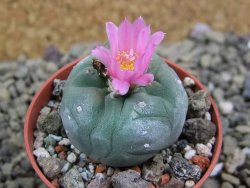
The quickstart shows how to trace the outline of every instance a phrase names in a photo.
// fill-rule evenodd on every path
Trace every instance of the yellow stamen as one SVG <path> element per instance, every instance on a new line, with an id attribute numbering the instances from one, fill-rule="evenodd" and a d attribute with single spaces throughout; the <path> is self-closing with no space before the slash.
<path id="1" fill-rule="evenodd" d="M 133 71 L 135 67 L 133 66 L 135 66 L 135 62 L 137 58 L 137 54 L 135 53 L 133 49 L 130 49 L 130 51 L 119 51 L 116 57 L 116 60 L 120 66 L 121 70 L 126 70 Z"/>

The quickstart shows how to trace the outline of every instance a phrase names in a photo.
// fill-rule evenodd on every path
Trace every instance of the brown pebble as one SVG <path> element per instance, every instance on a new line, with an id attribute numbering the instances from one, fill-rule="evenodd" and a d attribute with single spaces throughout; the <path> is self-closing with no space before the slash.
<path id="1" fill-rule="evenodd" d="M 63 151 L 67 151 L 67 148 L 65 146 L 57 145 L 55 148 L 56 153 L 59 153 Z"/>
<path id="2" fill-rule="evenodd" d="M 55 188 L 59 188 L 60 186 L 59 187 L 59 182 L 58 178 L 54 178 L 56 179 L 53 179 L 51 183 L 52 183 L 52 184 Z"/>
<path id="3" fill-rule="evenodd" d="M 197 156 L 192 157 L 191 161 L 195 164 L 199 166 L 201 168 L 202 172 L 203 172 L 208 168 L 210 164 L 210 160 L 208 159 L 209 158 L 201 155 L 195 155 Z"/>
<path id="4" fill-rule="evenodd" d="M 130 169 L 134 170 L 139 173 L 141 174 L 141 168 L 138 166 L 134 166 L 131 168 Z"/>
<path id="5" fill-rule="evenodd" d="M 58 156 L 60 159 L 65 160 L 67 159 L 67 153 L 64 151 L 63 151 L 59 153 Z"/>
<path id="6" fill-rule="evenodd" d="M 160 177 L 160 181 L 159 182 L 160 186 L 162 186 L 166 184 L 170 181 L 170 175 L 171 174 L 167 173 L 165 174 Z"/>
<path id="7" fill-rule="evenodd" d="M 155 188 L 155 185 L 150 182 L 149 181 L 148 186 L 147 188 Z"/>
<path id="8" fill-rule="evenodd" d="M 96 166 L 95 172 L 96 174 L 99 173 L 104 173 L 102 172 L 106 171 L 107 167 L 104 165 L 100 164 Z"/>

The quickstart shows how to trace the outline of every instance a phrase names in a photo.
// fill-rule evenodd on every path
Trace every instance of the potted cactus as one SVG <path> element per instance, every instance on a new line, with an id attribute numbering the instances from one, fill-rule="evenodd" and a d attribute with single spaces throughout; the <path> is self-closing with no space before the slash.
<path id="1" fill-rule="evenodd" d="M 113 167 L 128 167 L 138 165 L 145 163 L 164 149 L 172 146 L 178 139 L 182 132 L 186 119 L 188 108 L 188 96 L 183 85 L 181 80 L 188 76 L 195 80 L 197 89 L 204 89 L 202 85 L 191 75 L 172 63 L 168 62 L 154 53 L 155 48 L 164 39 L 164 32 L 157 32 L 151 35 L 150 27 L 146 25 L 143 19 L 140 17 L 131 24 L 126 18 L 119 27 L 109 21 L 106 25 L 106 30 L 109 42 L 109 46 L 99 46 L 92 50 L 90 56 L 76 61 L 62 69 L 50 79 L 46 83 L 38 93 L 34 99 L 29 109 L 26 120 L 25 131 L 25 142 L 28 155 L 35 170 L 48 186 L 52 186 L 51 182 L 42 174 L 36 162 L 32 153 L 32 139 L 34 124 L 35 124 L 40 110 L 46 103 L 51 95 L 49 91 L 43 91 L 50 89 L 53 79 L 58 78 L 63 79 L 67 79 L 63 92 L 59 113 L 61 117 L 64 130 L 72 145 L 97 163 Z M 209 175 L 218 158 L 221 145 L 221 133 L 220 122 L 216 106 L 210 97 L 212 102 L 211 115 L 217 130 L 217 135 L 213 158 L 208 169 L 201 179 L 197 182 L 196 186 L 200 186 Z M 33 108 L 36 102 L 36 109 Z"/>

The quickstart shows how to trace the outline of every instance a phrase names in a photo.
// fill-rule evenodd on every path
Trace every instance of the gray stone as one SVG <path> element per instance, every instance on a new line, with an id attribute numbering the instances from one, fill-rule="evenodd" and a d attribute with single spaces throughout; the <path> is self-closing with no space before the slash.
<path id="1" fill-rule="evenodd" d="M 63 90 L 64 84 L 65 86 L 65 81 L 63 80 L 55 79 L 53 82 L 53 88 L 54 86 L 52 93 L 54 96 L 62 96 Z"/>
<path id="2" fill-rule="evenodd" d="M 45 137 L 43 141 L 44 141 L 45 145 L 45 147 L 48 147 L 49 145 L 54 146 L 56 146 L 57 143 L 55 139 L 50 135 L 46 136 L 48 137 Z"/>
<path id="3" fill-rule="evenodd" d="M 230 174 L 224 173 L 224 171 L 221 175 L 221 177 L 223 180 L 233 184 L 234 185 L 238 186 L 240 183 L 240 182 L 239 178 Z"/>
<path id="4" fill-rule="evenodd" d="M 95 179 L 91 180 L 89 184 L 88 183 L 87 188 L 110 188 L 111 186 L 111 184 L 110 179 L 109 181 L 106 175 L 107 174 L 98 173 L 95 175 Z"/>
<path id="5" fill-rule="evenodd" d="M 223 182 L 221 186 L 221 188 L 234 188 L 234 186 L 228 182 Z"/>
<path id="6" fill-rule="evenodd" d="M 218 180 L 217 179 L 209 178 L 204 182 L 204 185 L 203 183 L 202 188 L 220 188 L 220 184 Z"/>
<path id="7" fill-rule="evenodd" d="M 24 81 L 22 80 L 18 80 L 15 84 L 16 88 L 18 93 L 21 94 L 26 91 L 26 86 Z"/>
<path id="8" fill-rule="evenodd" d="M 221 44 L 224 43 L 225 39 L 225 37 L 222 33 L 214 31 L 207 31 L 205 32 L 204 33 L 206 38 L 211 41 L 214 42 Z"/>
<path id="9" fill-rule="evenodd" d="M 77 158 L 75 154 L 73 152 L 71 153 L 67 156 L 67 161 L 71 163 L 72 163 L 76 162 Z"/>
<path id="10" fill-rule="evenodd" d="M 42 147 L 35 149 L 33 152 L 34 155 L 39 158 L 42 157 L 46 157 L 44 158 L 50 157 L 50 155 L 46 149 Z"/>
<path id="11" fill-rule="evenodd" d="M 191 118 L 193 119 L 188 119 L 185 123 L 183 128 L 182 135 L 190 142 L 194 144 L 201 143 L 202 143 L 206 144 L 211 138 L 215 136 L 216 131 L 216 127 L 215 126 L 212 122 L 205 119 L 199 118 Z"/>
<path id="12" fill-rule="evenodd" d="M 57 177 L 60 173 L 62 168 L 62 164 L 60 160 L 56 158 L 46 157 L 40 157 L 36 159 L 38 160 L 37 161 L 39 165 L 42 169 L 45 175 L 49 178 L 53 179 Z"/>
<path id="13" fill-rule="evenodd" d="M 12 163 L 6 163 L 1 166 L 1 170 L 3 173 L 3 175 L 8 176 L 12 175 L 11 174 L 12 169 L 14 164 Z"/>
<path id="14" fill-rule="evenodd" d="M 0 84 L 0 101 L 8 101 L 10 98 L 10 94 L 8 90 L 3 86 L 5 85 Z"/>
<path id="15" fill-rule="evenodd" d="M 76 188 L 74 187 L 81 188 L 85 188 L 85 186 L 80 174 L 76 168 L 73 168 L 69 170 L 60 180 L 60 184 L 65 188 Z"/>
<path id="16" fill-rule="evenodd" d="M 243 96 L 245 99 L 245 100 L 249 101 L 250 99 L 250 75 L 249 73 L 245 79 L 245 82 L 244 87 Z"/>
<path id="17" fill-rule="evenodd" d="M 34 177 L 17 177 L 19 178 L 15 179 L 15 182 L 20 186 L 24 188 L 30 188 L 34 187 L 35 180 Z"/>
<path id="18" fill-rule="evenodd" d="M 5 187 L 10 188 L 19 188 L 18 184 L 14 181 L 12 180 L 13 181 L 9 180 L 5 182 Z"/>
<path id="19" fill-rule="evenodd" d="M 237 147 L 237 140 L 235 138 L 228 135 L 224 137 L 223 142 L 223 153 L 227 155 L 233 154 Z"/>
<path id="20" fill-rule="evenodd" d="M 205 68 L 209 67 L 211 63 L 212 57 L 210 54 L 205 54 L 201 57 L 200 64 L 201 62 L 201 67 Z"/>
<path id="21" fill-rule="evenodd" d="M 39 116 L 37 121 L 38 125 L 38 128 L 43 131 L 48 133 L 49 134 L 58 134 L 59 131 L 62 126 L 62 121 L 60 116 L 58 112 L 56 111 L 52 111 L 51 113 L 46 116 Z"/>
<path id="22" fill-rule="evenodd" d="M 226 167 L 227 172 L 232 173 L 234 173 L 238 167 L 242 166 L 245 162 L 246 156 L 244 152 L 238 148 L 235 150 L 234 151 L 233 155 L 228 156 L 227 160 L 225 164 L 225 169 Z"/>
<path id="23" fill-rule="evenodd" d="M 204 117 L 206 112 L 210 109 L 211 103 L 208 93 L 201 90 L 191 94 L 191 95 L 188 100 L 189 100 L 188 109 L 188 115 L 187 113 L 188 118 L 195 118 Z"/>
<path id="24" fill-rule="evenodd" d="M 249 134 L 250 132 L 250 125 L 246 126 L 248 125 L 239 125 L 235 128 L 236 130 L 237 131 L 242 134 Z"/>
<path id="25" fill-rule="evenodd" d="M 246 178 L 246 184 L 249 188 L 250 186 L 250 177 Z"/>
<path id="26" fill-rule="evenodd" d="M 153 159 L 153 160 L 143 164 L 142 171 L 142 177 L 146 180 L 152 181 L 154 182 L 158 182 L 160 179 L 161 175 L 163 175 L 163 172 L 165 168 L 165 165 L 163 161 L 163 156 L 161 154 L 157 154 Z"/>
<path id="27" fill-rule="evenodd" d="M 116 188 L 138 188 L 147 187 L 149 183 L 141 178 L 139 173 L 133 170 L 126 170 L 128 171 L 123 171 L 116 174 L 111 177 L 111 182 L 113 187 Z"/>
<path id="28" fill-rule="evenodd" d="M 184 188 L 185 184 L 184 186 L 184 181 L 183 181 L 179 179 L 174 178 L 176 177 L 171 177 L 170 181 L 166 184 L 163 185 L 162 188 Z"/>
<path id="29" fill-rule="evenodd" d="M 220 101 L 219 103 L 219 107 L 222 114 L 227 115 L 231 114 L 233 112 L 234 106 L 232 102 L 230 101 Z"/>
<path id="30" fill-rule="evenodd" d="M 172 159 L 169 164 L 173 171 L 174 175 L 178 178 L 182 179 L 183 180 L 191 180 L 198 181 L 200 178 L 201 174 L 201 170 L 199 166 L 195 165 L 194 165 L 190 163 L 179 154 L 175 153 Z"/>
<path id="31" fill-rule="evenodd" d="M 22 79 L 28 76 L 29 71 L 27 66 L 22 65 L 22 67 L 21 65 L 15 73 L 15 77 L 21 79 Z"/>

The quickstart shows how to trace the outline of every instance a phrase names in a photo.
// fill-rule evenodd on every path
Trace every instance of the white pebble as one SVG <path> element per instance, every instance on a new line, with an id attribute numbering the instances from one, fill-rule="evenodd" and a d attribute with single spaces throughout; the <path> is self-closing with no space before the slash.
<path id="1" fill-rule="evenodd" d="M 191 87 L 195 85 L 195 84 L 194 80 L 189 77 L 185 77 L 183 81 L 184 87 Z"/>
<path id="2" fill-rule="evenodd" d="M 69 146 L 71 143 L 69 139 L 67 138 L 63 138 L 59 143 L 59 145 Z"/>
<path id="3" fill-rule="evenodd" d="M 76 156 L 74 153 L 70 153 L 67 157 L 67 161 L 71 163 L 77 162 L 76 161 L 77 157 Z"/>
<path id="4" fill-rule="evenodd" d="M 207 157 L 211 157 L 212 155 L 211 151 L 206 145 L 202 144 L 196 144 L 196 150 L 198 154 L 201 154 Z"/>
<path id="5" fill-rule="evenodd" d="M 222 163 L 217 163 L 214 168 L 210 175 L 210 177 L 213 177 L 218 175 L 222 170 L 224 166 L 225 165 L 221 162 Z"/>
<path id="6" fill-rule="evenodd" d="M 81 153 L 79 157 L 79 158 L 84 159 L 88 158 L 87 157 L 85 153 Z"/>
<path id="7" fill-rule="evenodd" d="M 62 173 L 66 173 L 69 169 L 71 165 L 70 161 L 69 163 L 68 161 L 63 167 L 61 170 Z"/>
<path id="8" fill-rule="evenodd" d="M 185 188 L 192 188 L 195 184 L 196 183 L 192 180 L 187 180 L 185 183 Z"/>
<path id="9" fill-rule="evenodd" d="M 94 172 L 94 167 L 92 163 L 90 163 L 88 167 L 90 172 L 93 174 Z"/>
<path id="10" fill-rule="evenodd" d="M 207 143 L 206 146 L 211 150 L 212 150 L 212 146 L 213 147 L 211 143 Z"/>
<path id="11" fill-rule="evenodd" d="M 44 106 L 40 112 L 40 114 L 46 116 L 50 113 L 51 110 L 52 109 L 46 106 L 45 107 Z"/>
<path id="12" fill-rule="evenodd" d="M 185 158 L 189 160 L 194 156 L 196 155 L 196 151 L 193 149 L 186 151 L 185 155 L 184 156 Z"/>
<path id="13" fill-rule="evenodd" d="M 62 140 L 62 136 L 58 136 L 51 134 L 48 135 L 54 139 L 54 140 L 58 142 Z"/>
<path id="14" fill-rule="evenodd" d="M 41 147 L 39 148 L 37 148 L 37 149 L 33 151 L 33 153 L 37 158 L 42 157 L 50 157 L 50 154 L 49 153 L 45 148 Z"/>
<path id="15" fill-rule="evenodd" d="M 85 172 L 80 173 L 83 179 L 83 180 L 88 181 L 89 181 L 89 179 L 87 175 L 87 172 L 83 171 Z"/>
<path id="16" fill-rule="evenodd" d="M 150 145 L 146 143 L 145 145 L 144 143 L 144 148 L 148 148 L 149 146 Z"/>
<path id="17" fill-rule="evenodd" d="M 185 145 L 187 146 L 183 149 L 186 151 L 188 151 L 192 149 L 192 147 L 188 145 Z"/>
<path id="18" fill-rule="evenodd" d="M 211 114 L 208 112 L 206 112 L 205 115 L 205 119 L 209 121 L 211 121 Z"/>
<path id="19" fill-rule="evenodd" d="M 219 107 L 222 114 L 227 115 L 232 113 L 234 108 L 234 106 L 232 102 L 230 101 L 220 101 L 219 103 Z"/>
<path id="20" fill-rule="evenodd" d="M 210 142 L 213 146 L 215 143 L 216 139 L 217 138 L 213 137 L 209 140 L 209 144 Z"/>
<path id="21" fill-rule="evenodd" d="M 246 155 L 250 155 L 250 147 L 246 147 L 241 151 Z"/>

